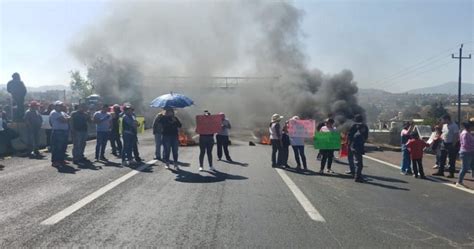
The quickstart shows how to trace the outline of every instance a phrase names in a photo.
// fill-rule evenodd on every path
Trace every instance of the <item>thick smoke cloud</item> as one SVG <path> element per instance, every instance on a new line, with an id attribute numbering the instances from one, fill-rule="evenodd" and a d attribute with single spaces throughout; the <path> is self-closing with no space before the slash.
<path id="1" fill-rule="evenodd" d="M 181 114 L 189 114 L 189 118 L 205 109 L 215 112 L 224 111 L 237 126 L 250 128 L 267 124 L 272 113 L 280 113 L 289 118 L 294 115 L 321 119 L 332 113 L 340 124 L 356 113 L 365 113 L 357 103 L 357 87 L 351 71 L 344 70 L 334 75 L 327 75 L 316 69 L 309 69 L 306 64 L 307 58 L 304 53 L 300 25 L 304 13 L 288 2 L 252 1 L 212 2 L 115 2 L 110 3 L 109 13 L 78 35 L 82 38 L 72 45 L 72 50 L 77 59 L 89 67 L 88 76 L 94 83 L 99 94 L 103 95 L 108 102 L 130 102 L 146 111 L 145 105 L 155 97 L 170 91 L 180 92 L 194 98 L 197 106 L 183 110 Z M 212 79 L 207 76 L 254 76 L 263 78 L 235 80 L 229 83 L 232 88 L 222 88 L 225 79 Z M 190 76 L 182 78 L 172 76 Z"/>

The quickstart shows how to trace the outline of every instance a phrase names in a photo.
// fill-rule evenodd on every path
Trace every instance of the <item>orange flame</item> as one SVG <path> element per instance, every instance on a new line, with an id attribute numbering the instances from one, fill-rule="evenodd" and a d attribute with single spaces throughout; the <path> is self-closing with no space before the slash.
<path id="1" fill-rule="evenodd" d="M 270 136 L 264 135 L 261 137 L 260 143 L 262 144 L 269 145 L 271 144 L 271 141 L 269 137 Z"/>
<path id="2" fill-rule="evenodd" d="M 184 132 L 180 131 L 178 137 L 179 141 L 179 145 L 182 146 L 187 146 L 188 144 L 188 138 L 186 134 Z"/>

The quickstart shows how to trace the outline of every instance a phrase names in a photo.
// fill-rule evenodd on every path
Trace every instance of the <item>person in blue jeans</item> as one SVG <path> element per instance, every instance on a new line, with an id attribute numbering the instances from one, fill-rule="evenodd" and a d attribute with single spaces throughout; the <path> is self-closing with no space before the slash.
<path id="1" fill-rule="evenodd" d="M 455 186 L 462 187 L 466 187 L 463 183 L 464 178 L 469 169 L 471 169 L 473 178 L 474 178 L 474 137 L 471 133 L 471 127 L 474 125 L 470 122 L 463 122 L 463 129 L 460 135 L 460 149 L 459 154 L 462 161 L 462 167 L 459 173 L 458 180 Z"/>
<path id="2" fill-rule="evenodd" d="M 162 127 L 162 131 L 163 155 L 163 160 L 166 164 L 165 168 L 169 169 L 170 155 L 171 151 L 173 155 L 174 166 L 177 171 L 179 169 L 178 164 L 178 148 L 179 144 L 178 135 L 179 130 L 182 126 L 181 122 L 175 115 L 174 110 L 170 108 L 165 108 L 165 114 L 160 120 Z"/>
<path id="3" fill-rule="evenodd" d="M 407 175 L 411 175 L 412 173 L 411 166 L 410 153 L 406 144 L 410 138 L 410 135 L 414 128 L 414 127 L 413 123 L 409 122 L 405 122 L 403 126 L 403 128 L 400 135 L 401 139 L 401 150 L 402 154 L 401 169 L 401 174 Z"/>
<path id="4" fill-rule="evenodd" d="M 109 107 L 106 103 L 100 111 L 95 112 L 93 116 L 94 123 L 96 124 L 96 133 L 97 131 L 96 141 L 95 160 L 98 161 L 100 160 L 105 161 L 109 161 L 105 157 L 105 153 L 107 142 L 109 138 L 109 135 L 111 127 L 111 115 L 108 113 Z"/>
<path id="5" fill-rule="evenodd" d="M 122 158 L 122 166 L 129 166 L 132 159 L 132 153 L 133 149 L 137 142 L 137 131 L 138 123 L 135 119 L 131 106 L 124 106 L 124 113 L 122 123 L 123 150 L 121 154 Z"/>
<path id="6" fill-rule="evenodd" d="M 368 129 L 367 125 L 363 123 L 363 116 L 359 114 L 355 114 L 357 115 L 354 115 L 354 123 L 352 124 L 348 134 L 348 155 L 349 171 L 346 171 L 346 174 L 351 174 L 354 178 L 356 175 L 356 170 L 354 158 L 354 154 L 353 150 L 350 149 L 354 139 L 354 135 L 360 130 L 362 133 L 365 142 L 368 138 Z"/>
<path id="7" fill-rule="evenodd" d="M 66 151 L 68 142 L 69 132 L 69 123 L 70 116 L 63 111 L 63 103 L 60 101 L 56 101 L 54 104 L 54 110 L 52 110 L 49 117 L 49 121 L 51 125 L 52 129 L 51 134 L 51 159 L 53 167 L 63 167 L 66 163 Z"/>

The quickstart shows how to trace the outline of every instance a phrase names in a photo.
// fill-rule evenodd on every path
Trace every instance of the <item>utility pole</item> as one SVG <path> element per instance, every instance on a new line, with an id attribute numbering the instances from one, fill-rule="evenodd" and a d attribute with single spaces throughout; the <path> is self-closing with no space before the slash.
<path id="1" fill-rule="evenodd" d="M 461 126 L 461 84 L 462 72 L 461 74 L 462 68 L 462 59 L 471 59 L 471 55 L 470 53 L 468 57 L 463 57 L 462 54 L 463 44 L 461 44 L 459 51 L 459 57 L 455 57 L 453 53 L 451 58 L 455 59 L 459 59 L 459 67 L 458 86 L 458 125 Z"/>

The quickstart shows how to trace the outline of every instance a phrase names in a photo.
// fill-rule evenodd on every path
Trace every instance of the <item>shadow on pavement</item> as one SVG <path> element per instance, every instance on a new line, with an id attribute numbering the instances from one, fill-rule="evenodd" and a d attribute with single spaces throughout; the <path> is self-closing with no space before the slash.
<path id="1" fill-rule="evenodd" d="M 177 175 L 175 181 L 181 182 L 192 183 L 210 183 L 221 182 L 227 180 L 244 180 L 249 178 L 237 175 L 233 175 L 221 172 L 216 170 L 214 171 L 203 171 L 208 173 L 212 175 L 206 175 L 204 176 L 198 173 L 195 173 L 183 170 L 170 170 Z"/>
<path id="2" fill-rule="evenodd" d="M 363 175 L 369 178 L 375 179 L 376 180 L 389 182 L 400 183 L 408 183 L 408 182 L 401 180 L 393 178 L 385 177 L 370 175 Z"/>
<path id="3" fill-rule="evenodd" d="M 60 173 L 71 174 L 75 174 L 77 170 L 78 171 L 80 170 L 78 169 L 77 169 L 68 165 L 64 165 L 62 166 L 57 168 L 57 171 Z"/>
<path id="4" fill-rule="evenodd" d="M 310 170 L 303 170 L 301 169 L 299 170 L 295 168 L 282 168 L 283 170 L 293 173 L 303 175 L 316 175 L 318 174 L 314 171 Z"/>
<path id="5" fill-rule="evenodd" d="M 390 185 L 383 184 L 381 183 L 373 182 L 369 179 L 366 179 L 366 180 L 365 184 L 370 185 L 372 185 L 393 190 L 399 190 L 408 191 L 410 190 L 406 188 L 402 188 Z"/>
<path id="6" fill-rule="evenodd" d="M 100 164 L 101 162 L 104 166 L 111 167 L 122 167 L 121 163 L 118 163 L 110 161 L 100 161 Z"/>
<path id="7" fill-rule="evenodd" d="M 179 161 L 177 163 L 179 166 L 188 167 L 192 164 L 188 163 Z"/>
<path id="8" fill-rule="evenodd" d="M 338 159 L 334 159 L 334 161 L 332 162 L 342 165 L 349 165 L 349 163 L 347 162 L 341 161 Z"/>
<path id="9" fill-rule="evenodd" d="M 103 168 L 100 166 L 96 166 L 91 162 L 80 162 L 82 163 L 77 163 L 77 164 L 79 169 L 83 169 L 98 170 Z"/>
<path id="10" fill-rule="evenodd" d="M 238 165 L 243 167 L 247 167 L 249 165 L 248 163 L 244 163 L 236 161 L 233 161 L 223 160 L 221 161 L 232 165 Z"/>

